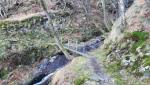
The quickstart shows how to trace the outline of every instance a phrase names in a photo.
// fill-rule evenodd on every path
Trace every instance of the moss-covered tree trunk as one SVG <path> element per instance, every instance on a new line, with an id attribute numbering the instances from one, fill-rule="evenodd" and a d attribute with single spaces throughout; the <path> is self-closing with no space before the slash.
<path id="1" fill-rule="evenodd" d="M 43 0 L 40 0 L 41 5 L 48 19 L 49 28 L 49 30 L 50 28 L 53 34 L 55 41 L 60 50 L 64 53 L 67 59 L 70 60 L 72 59 L 72 55 L 71 57 L 69 54 L 63 46 L 63 45 L 60 41 L 59 37 L 55 28 L 53 25 L 53 23 L 51 19 L 51 16 L 48 12 L 45 4 Z M 51 28 L 52 28 L 53 29 L 51 29 Z"/>

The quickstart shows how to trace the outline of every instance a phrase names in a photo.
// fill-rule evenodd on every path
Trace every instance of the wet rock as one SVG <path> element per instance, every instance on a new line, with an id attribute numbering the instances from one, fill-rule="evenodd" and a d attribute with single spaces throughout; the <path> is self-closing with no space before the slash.
<path id="1" fill-rule="evenodd" d="M 101 37 L 97 37 L 96 39 L 92 39 L 86 42 L 79 43 L 77 47 L 77 51 L 84 53 L 86 53 L 92 50 L 94 50 L 102 45 L 104 39 Z M 72 46 L 71 46 L 71 48 L 76 49 L 75 45 L 74 47 Z M 67 47 L 67 44 L 66 45 Z"/>
<path id="2" fill-rule="evenodd" d="M 42 72 L 46 74 L 48 74 L 54 71 L 58 68 L 64 66 L 66 64 L 67 64 L 68 61 L 64 55 L 57 55 L 53 57 L 49 59 L 50 58 L 45 59 L 39 64 L 37 68 L 38 70 L 38 71 Z"/>
<path id="3" fill-rule="evenodd" d="M 47 75 L 56 71 L 57 69 L 62 67 L 68 63 L 70 61 L 68 61 L 63 53 L 59 53 L 57 54 L 51 58 L 47 58 L 43 59 L 39 65 L 37 65 L 37 67 L 35 71 L 33 71 L 33 76 L 32 80 L 28 83 L 25 85 L 32 85 L 39 82 Z"/>

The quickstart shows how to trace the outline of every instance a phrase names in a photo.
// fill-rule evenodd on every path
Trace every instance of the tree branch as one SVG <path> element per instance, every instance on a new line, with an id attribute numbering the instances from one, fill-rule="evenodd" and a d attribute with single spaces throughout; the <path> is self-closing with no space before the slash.
<path id="1" fill-rule="evenodd" d="M 45 5 L 44 1 L 42 0 L 40 0 L 41 5 L 48 19 L 48 24 L 50 25 L 49 28 L 52 32 L 56 43 L 59 48 L 64 54 L 68 60 L 72 60 L 73 58 L 74 57 L 70 56 L 66 49 L 64 48 L 62 43 L 61 43 L 58 35 L 54 26 L 53 25 L 52 19 L 51 16 L 52 16 L 51 13 L 49 14 Z M 51 28 L 52 28 L 52 29 L 51 30 Z"/>

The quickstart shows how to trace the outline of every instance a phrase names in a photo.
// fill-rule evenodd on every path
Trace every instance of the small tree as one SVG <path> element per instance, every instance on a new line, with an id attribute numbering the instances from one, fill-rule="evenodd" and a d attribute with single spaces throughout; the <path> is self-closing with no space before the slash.
<path id="1" fill-rule="evenodd" d="M 48 12 L 46 5 L 43 0 L 40 0 L 41 5 L 45 13 L 47 18 L 48 18 L 48 22 L 49 28 L 53 35 L 55 40 L 56 44 L 59 48 L 65 55 L 68 60 L 74 59 L 73 58 L 73 57 L 69 55 L 69 54 L 65 48 L 64 47 L 60 40 L 59 36 L 58 35 L 57 30 L 54 25 L 52 21 L 52 17 L 51 19 L 52 15 L 53 14 L 49 13 Z"/>

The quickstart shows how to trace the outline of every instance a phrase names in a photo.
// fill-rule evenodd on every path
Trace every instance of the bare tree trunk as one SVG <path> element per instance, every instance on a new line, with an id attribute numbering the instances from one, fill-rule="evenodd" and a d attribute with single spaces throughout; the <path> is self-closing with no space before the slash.
<path id="1" fill-rule="evenodd" d="M 106 8 L 106 0 L 101 0 L 102 6 L 104 17 L 104 21 L 105 25 L 107 28 L 107 30 L 111 30 L 110 29 L 112 25 L 111 21 L 109 20 L 109 16 L 107 11 Z"/>
<path id="2" fill-rule="evenodd" d="M 49 29 L 51 29 L 52 32 L 54 37 L 55 41 L 60 50 L 63 52 L 68 60 L 72 60 L 73 58 L 72 56 L 70 56 L 66 49 L 64 48 L 63 44 L 61 43 L 58 34 L 57 33 L 55 27 L 53 26 L 53 23 L 51 19 L 51 14 L 48 13 L 47 9 L 43 0 L 40 0 L 41 5 L 48 19 L 48 23 L 50 26 L 49 26 Z M 51 28 L 52 28 L 52 29 Z"/>
<path id="3" fill-rule="evenodd" d="M 120 17 L 122 18 L 122 24 L 125 25 L 125 4 L 123 0 L 121 0 L 118 2 L 119 4 L 120 11 L 119 9 L 120 13 Z"/>

